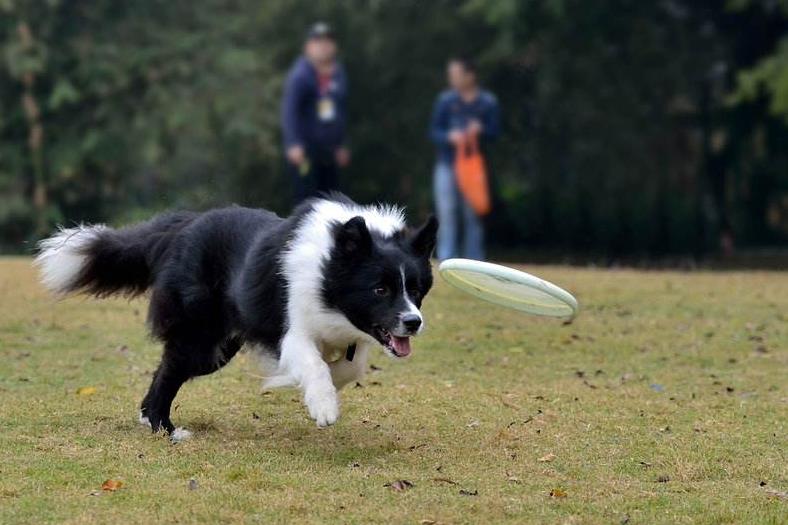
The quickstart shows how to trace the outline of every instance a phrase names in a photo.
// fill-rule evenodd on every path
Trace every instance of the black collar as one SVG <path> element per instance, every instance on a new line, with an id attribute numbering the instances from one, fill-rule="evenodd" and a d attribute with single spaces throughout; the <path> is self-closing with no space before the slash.
<path id="1" fill-rule="evenodd" d="M 348 347 L 346 351 L 346 359 L 351 362 L 353 361 L 355 355 L 356 349 L 356 343 L 351 343 Z"/>

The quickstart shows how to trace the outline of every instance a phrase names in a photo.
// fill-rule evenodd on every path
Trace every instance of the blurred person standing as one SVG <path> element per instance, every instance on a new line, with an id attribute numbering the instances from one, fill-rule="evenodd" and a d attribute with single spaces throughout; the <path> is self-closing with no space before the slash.
<path id="1" fill-rule="evenodd" d="M 309 197 L 339 189 L 339 169 L 348 166 L 351 156 L 346 145 L 346 113 L 347 81 L 344 69 L 337 59 L 337 47 L 333 30 L 327 23 L 317 22 L 309 29 L 304 47 L 303 55 L 296 60 L 288 73 L 284 93 L 281 116 L 285 149 L 289 175 L 293 185 L 293 195 L 295 204 Z"/>
<path id="2" fill-rule="evenodd" d="M 449 88 L 438 96 L 434 105 L 430 128 L 430 137 L 437 147 L 437 161 L 433 176 L 435 207 L 441 225 L 438 233 L 437 256 L 439 260 L 462 256 L 470 259 L 481 260 L 485 258 L 483 220 L 460 192 L 454 167 L 457 146 L 469 140 L 477 140 L 482 149 L 498 136 L 500 127 L 498 102 L 493 94 L 479 87 L 475 65 L 467 58 L 451 58 L 446 66 Z M 459 240 L 462 231 L 461 251 Z"/>

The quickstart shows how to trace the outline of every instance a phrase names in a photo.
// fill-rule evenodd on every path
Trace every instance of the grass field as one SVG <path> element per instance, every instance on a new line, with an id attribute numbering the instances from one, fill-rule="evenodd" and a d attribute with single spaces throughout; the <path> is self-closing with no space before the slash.
<path id="1" fill-rule="evenodd" d="M 308 418 L 295 390 L 261 392 L 256 360 L 244 353 L 220 373 L 188 383 L 177 399 L 173 421 L 196 432 L 194 440 L 174 445 L 137 425 L 137 407 L 158 358 L 159 347 L 145 336 L 145 301 L 70 299 L 56 303 L 37 286 L 28 258 L 0 259 L 0 523 L 389 523 L 788 523 L 788 273 L 689 273 L 618 271 L 549 267 L 528 269 L 575 292 L 584 309 L 573 325 L 521 315 L 473 300 L 439 282 L 424 306 L 429 328 L 406 363 L 374 355 L 375 368 L 362 384 L 342 391 L 343 413 L 337 426 L 319 430 Z M 123 482 L 117 491 L 101 490 L 107 479 Z"/>

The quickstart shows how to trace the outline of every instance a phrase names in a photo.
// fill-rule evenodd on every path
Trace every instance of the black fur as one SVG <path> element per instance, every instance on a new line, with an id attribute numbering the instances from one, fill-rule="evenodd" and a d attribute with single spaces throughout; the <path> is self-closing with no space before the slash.
<path id="1" fill-rule="evenodd" d="M 87 260 L 68 291 L 80 291 L 100 297 L 118 293 L 136 296 L 151 288 L 149 321 L 153 335 L 162 341 L 165 349 L 149 390 L 141 405 L 142 414 L 148 418 L 154 431 L 175 429 L 170 417 L 171 404 L 183 383 L 194 377 L 213 373 L 229 362 L 245 342 L 261 344 L 276 354 L 286 326 L 287 284 L 280 259 L 305 215 L 309 214 L 315 201 L 305 203 L 286 219 L 267 211 L 236 207 L 213 210 L 203 213 L 180 212 L 165 214 L 141 224 L 117 230 L 102 229 L 81 249 Z M 359 329 L 372 335 L 376 326 L 394 321 L 387 317 L 404 298 L 394 284 L 402 267 L 406 273 L 410 300 L 418 306 L 432 284 L 429 260 L 435 241 L 436 220 L 431 219 L 419 231 L 401 231 L 389 240 L 370 233 L 361 216 L 334 226 L 335 245 L 324 266 L 323 296 L 326 306 L 340 310 Z M 385 299 L 374 295 L 376 287 L 387 287 L 391 292 Z M 348 202 L 347 197 L 336 195 L 331 198 Z"/>
<path id="2" fill-rule="evenodd" d="M 418 231 L 403 231 L 391 238 L 385 239 L 370 232 L 361 216 L 335 226 L 336 243 L 324 270 L 323 297 L 327 305 L 343 312 L 356 327 L 366 333 L 376 334 L 376 329 L 382 327 L 388 328 L 396 323 L 396 315 L 405 308 L 405 302 L 409 300 L 417 307 L 421 306 L 423 298 L 430 289 L 433 283 L 429 258 L 434 247 L 438 221 L 432 216 Z M 401 270 L 406 276 L 406 295 L 401 289 Z M 375 293 L 379 289 L 385 290 L 385 294 Z"/>
<path id="3" fill-rule="evenodd" d="M 74 291 L 82 291 L 100 297 L 121 293 L 131 296 L 140 294 L 153 284 L 154 273 L 167 260 L 173 239 L 183 228 L 188 226 L 197 216 L 191 212 L 176 212 L 161 215 L 148 222 L 119 230 L 106 229 L 99 232 L 96 240 L 92 242 L 88 249 L 90 255 L 85 266 L 72 286 Z"/>

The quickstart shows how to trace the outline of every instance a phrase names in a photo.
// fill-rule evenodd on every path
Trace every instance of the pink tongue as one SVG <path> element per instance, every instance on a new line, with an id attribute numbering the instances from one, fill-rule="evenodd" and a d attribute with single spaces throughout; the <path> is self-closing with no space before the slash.
<path id="1" fill-rule="evenodd" d="M 404 337 L 392 336 L 392 344 L 394 351 L 397 356 L 402 357 L 408 356 L 411 352 L 410 340 L 409 337 Z"/>

